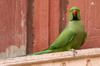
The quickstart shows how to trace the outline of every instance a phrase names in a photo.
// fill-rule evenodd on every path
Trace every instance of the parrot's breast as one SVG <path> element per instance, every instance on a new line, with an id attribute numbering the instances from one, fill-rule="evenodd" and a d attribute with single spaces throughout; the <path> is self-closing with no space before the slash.
<path id="1" fill-rule="evenodd" d="M 77 31 L 72 41 L 68 43 L 70 44 L 67 44 L 71 46 L 69 47 L 72 49 L 79 49 L 81 46 L 84 39 L 84 37 L 85 31 L 79 31 L 78 33 Z"/>

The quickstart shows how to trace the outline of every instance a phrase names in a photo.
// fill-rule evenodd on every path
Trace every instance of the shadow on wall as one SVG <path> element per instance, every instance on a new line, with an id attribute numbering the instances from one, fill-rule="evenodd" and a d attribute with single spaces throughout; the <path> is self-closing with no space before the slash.
<path id="1" fill-rule="evenodd" d="M 67 9 L 69 2 L 68 0 L 60 0 L 60 11 L 61 9 L 60 14 L 60 22 L 59 26 L 60 25 L 59 30 L 60 34 L 65 27 L 66 27 L 67 19 L 66 17 Z"/>
<path id="2" fill-rule="evenodd" d="M 34 35 L 33 22 L 33 4 L 34 0 L 28 0 L 27 13 L 27 49 L 26 47 L 27 54 L 32 53 L 33 46 L 34 42 L 33 44 L 34 40 Z"/>

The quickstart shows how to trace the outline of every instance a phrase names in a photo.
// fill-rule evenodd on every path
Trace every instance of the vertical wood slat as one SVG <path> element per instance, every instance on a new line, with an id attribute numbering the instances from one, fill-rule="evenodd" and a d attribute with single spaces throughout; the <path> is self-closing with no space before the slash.
<path id="1" fill-rule="evenodd" d="M 50 18 L 49 22 L 50 20 L 49 25 L 49 36 L 50 40 L 49 38 L 50 43 L 48 44 L 52 44 L 55 39 L 56 39 L 59 34 L 59 30 L 60 16 L 60 0 L 55 1 L 57 0 L 50 0 L 50 16 L 49 14 Z"/>
<path id="2" fill-rule="evenodd" d="M 34 24 L 33 22 L 34 28 L 34 33 L 35 37 L 34 42 L 34 47 L 33 52 L 35 52 L 43 50 L 48 47 L 49 37 L 48 33 L 49 35 L 49 26 L 48 28 L 49 22 L 49 0 L 34 0 L 34 7 L 35 5 L 34 10 Z"/>

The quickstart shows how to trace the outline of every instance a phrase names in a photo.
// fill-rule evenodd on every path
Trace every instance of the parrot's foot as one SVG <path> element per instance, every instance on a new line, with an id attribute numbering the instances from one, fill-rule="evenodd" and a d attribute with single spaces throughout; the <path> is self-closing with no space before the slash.
<path id="1" fill-rule="evenodd" d="M 75 49 L 70 49 L 70 51 L 75 51 Z"/>
<path id="2" fill-rule="evenodd" d="M 74 50 L 76 49 L 71 49 L 69 50 L 73 52 L 73 56 L 74 58 L 76 53 L 78 53 Z"/>

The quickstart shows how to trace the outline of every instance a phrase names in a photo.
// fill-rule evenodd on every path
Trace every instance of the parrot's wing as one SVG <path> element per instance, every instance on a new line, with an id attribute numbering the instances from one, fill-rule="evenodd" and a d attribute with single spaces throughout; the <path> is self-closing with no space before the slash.
<path id="1" fill-rule="evenodd" d="M 81 46 L 83 45 L 87 37 L 87 33 L 85 32 L 83 40 Z"/>
<path id="2" fill-rule="evenodd" d="M 71 41 L 72 41 L 75 35 L 75 33 L 70 30 L 71 29 L 65 28 L 64 30 L 53 43 L 48 49 L 55 49 L 63 47 L 69 43 Z"/>

